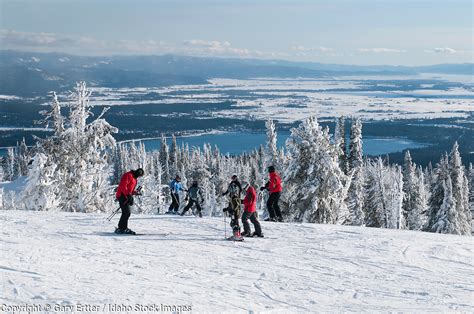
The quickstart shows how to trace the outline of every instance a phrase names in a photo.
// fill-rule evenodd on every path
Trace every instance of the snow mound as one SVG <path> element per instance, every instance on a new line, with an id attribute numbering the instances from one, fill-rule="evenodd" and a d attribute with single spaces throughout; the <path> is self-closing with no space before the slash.
<path id="1" fill-rule="evenodd" d="M 132 215 L 129 226 L 144 235 L 130 236 L 112 234 L 118 217 L 111 222 L 105 220 L 106 214 L 90 214 L 14 211 L 0 211 L 1 232 L 0 241 L 0 304 L 8 305 L 43 304 L 72 307 L 85 304 L 99 307 L 99 313 L 114 310 L 113 306 L 130 306 L 135 311 L 141 306 L 177 305 L 190 307 L 193 312 L 291 312 L 328 311 L 463 311 L 470 312 L 474 310 L 474 258 L 472 237 L 342 226 L 309 224 L 262 223 L 265 239 L 248 238 L 243 242 L 224 241 L 224 219 L 185 217 L 158 215 Z"/>

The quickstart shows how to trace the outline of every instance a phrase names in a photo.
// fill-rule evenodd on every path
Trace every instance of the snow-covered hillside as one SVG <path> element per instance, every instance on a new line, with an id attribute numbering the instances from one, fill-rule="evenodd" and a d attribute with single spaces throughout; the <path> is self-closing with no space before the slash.
<path id="1" fill-rule="evenodd" d="M 112 231 L 118 220 L 107 222 L 104 214 L 87 214 L 20 211 L 0 211 L 1 234 L 0 239 L 0 303 L 10 305 L 41 304 L 72 306 L 86 304 L 99 306 L 98 312 L 110 309 L 109 305 L 190 305 L 193 312 L 230 312 L 269 311 L 282 313 L 317 311 L 428 311 L 474 311 L 474 245 L 471 237 L 404 231 L 330 225 L 308 224 L 262 223 L 266 238 L 260 239 L 249 238 L 242 242 L 224 241 L 224 223 L 222 218 L 200 218 L 157 215 L 133 215 L 130 221 L 130 228 L 145 234 L 140 236 L 113 235 Z"/>

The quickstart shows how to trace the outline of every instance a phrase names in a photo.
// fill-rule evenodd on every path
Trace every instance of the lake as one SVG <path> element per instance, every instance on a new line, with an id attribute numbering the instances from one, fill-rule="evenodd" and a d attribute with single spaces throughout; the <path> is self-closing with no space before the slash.
<path id="1" fill-rule="evenodd" d="M 204 134 L 198 135 L 181 137 L 177 137 L 177 142 L 180 147 L 184 143 L 188 144 L 190 148 L 195 147 L 203 147 L 203 143 L 210 143 L 212 146 L 217 145 L 223 154 L 237 155 L 246 152 L 250 152 L 261 145 L 265 145 L 266 139 L 266 133 L 236 132 L 229 132 L 227 133 Z M 404 151 L 402 150 L 426 147 L 426 144 L 416 142 L 403 138 L 380 138 L 368 137 L 363 139 L 363 151 L 364 155 L 384 155 L 390 153 Z M 151 139 L 143 140 L 147 151 L 159 150 L 162 141 L 159 139 Z M 290 134 L 289 131 L 279 131 L 277 137 L 277 143 L 280 148 L 283 145 Z M 5 156 L 7 151 L 3 147 L 0 150 L 0 156 Z M 168 145 L 171 146 L 171 138 L 168 138 Z"/>
<path id="2" fill-rule="evenodd" d="M 228 133 L 204 134 L 195 136 L 177 137 L 177 143 L 180 147 L 183 143 L 187 143 L 191 147 L 202 147 L 204 143 L 210 143 L 212 146 L 217 145 L 222 153 L 227 154 L 235 155 L 251 151 L 266 143 L 266 133 L 236 132 L 230 132 Z M 426 147 L 426 144 L 419 143 L 403 138 L 377 138 L 369 137 L 363 139 L 363 151 L 365 155 L 382 155 L 390 153 L 402 151 L 406 149 L 410 149 Z M 147 150 L 159 150 L 161 143 L 161 139 L 150 139 L 143 141 Z M 290 134 L 289 131 L 280 131 L 277 136 L 277 143 L 280 148 L 283 145 Z M 169 146 L 171 143 L 171 139 L 167 138 Z"/>

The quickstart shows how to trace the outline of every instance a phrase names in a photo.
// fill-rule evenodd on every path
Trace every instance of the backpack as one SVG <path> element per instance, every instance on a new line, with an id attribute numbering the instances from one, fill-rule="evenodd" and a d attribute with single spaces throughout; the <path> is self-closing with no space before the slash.
<path id="1" fill-rule="evenodd" d="M 236 183 L 232 182 L 229 185 L 228 189 L 230 197 L 240 197 L 240 192 L 241 192 L 239 187 Z"/>

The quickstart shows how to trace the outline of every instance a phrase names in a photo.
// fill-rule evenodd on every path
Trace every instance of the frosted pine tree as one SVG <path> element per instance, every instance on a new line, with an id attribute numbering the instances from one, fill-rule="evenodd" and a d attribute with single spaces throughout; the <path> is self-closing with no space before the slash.
<path id="1" fill-rule="evenodd" d="M 377 228 L 386 227 L 386 207 L 384 195 L 385 195 L 385 181 L 384 177 L 385 167 L 381 158 L 380 157 L 375 160 L 368 160 L 365 165 L 366 177 L 365 189 L 364 189 L 366 197 L 365 200 L 366 215 L 365 220 L 365 225 L 369 227 L 375 227 Z"/>
<path id="2" fill-rule="evenodd" d="M 348 177 L 340 170 L 337 150 L 330 140 L 328 129 L 323 130 L 319 125 L 315 117 L 310 117 L 302 122 L 298 127 L 291 130 L 291 135 L 287 142 L 287 148 L 290 158 L 288 165 L 284 173 L 284 180 L 285 184 L 284 197 L 289 207 L 283 209 L 286 216 L 289 220 L 324 223 L 335 223 L 348 214 L 344 201 L 347 194 Z"/>
<path id="3" fill-rule="evenodd" d="M 469 203 L 469 195 L 468 180 L 466 176 L 464 167 L 461 160 L 458 143 L 456 141 L 449 156 L 449 168 L 452 185 L 452 192 L 455 202 L 458 221 L 456 225 L 461 229 L 455 231 L 458 233 L 467 235 L 471 235 L 471 226 L 472 218 Z"/>
<path id="4" fill-rule="evenodd" d="M 339 152 L 339 160 L 341 169 L 347 174 L 348 168 L 347 162 L 346 143 L 345 124 L 345 120 L 343 116 L 340 116 L 336 121 L 334 136 L 334 141 L 335 145 L 339 147 L 340 151 Z"/>
<path id="5" fill-rule="evenodd" d="M 430 189 L 430 196 L 428 202 L 429 211 L 428 216 L 428 222 L 426 227 L 426 231 L 431 231 L 433 226 L 436 224 L 439 210 L 444 199 L 445 188 L 447 177 L 449 176 L 448 163 L 448 157 L 444 153 L 439 162 L 434 169 L 433 174 L 432 183 Z"/>
<path id="6" fill-rule="evenodd" d="M 178 166 L 178 149 L 176 137 L 173 133 L 172 138 L 172 142 L 169 154 L 169 169 L 170 175 L 173 179 L 174 178 L 178 172 L 180 168 Z"/>
<path id="7" fill-rule="evenodd" d="M 39 153 L 34 156 L 24 190 L 22 191 L 21 198 L 21 202 L 25 210 L 38 210 L 42 211 L 53 210 L 59 210 L 60 200 L 62 194 L 57 183 L 57 178 L 55 177 L 56 165 L 49 163 L 47 156 L 42 153 Z"/>
<path id="8" fill-rule="evenodd" d="M 352 225 L 364 225 L 365 215 L 363 207 L 364 206 L 363 202 L 364 198 L 363 192 L 364 178 L 363 168 L 362 137 L 362 122 L 358 119 L 353 119 L 351 128 L 349 157 L 348 159 L 349 171 L 352 176 L 350 187 L 348 192 L 347 201 L 348 208 L 350 213 L 350 217 L 348 223 Z"/>
<path id="9" fill-rule="evenodd" d="M 474 210 L 474 168 L 471 162 L 469 165 L 468 177 L 469 187 L 469 200 L 471 215 L 473 214 Z"/>
<path id="10" fill-rule="evenodd" d="M 265 124 L 266 126 L 266 135 L 267 141 L 266 145 L 267 151 L 267 166 L 273 165 L 277 165 L 279 164 L 278 160 L 279 154 L 277 144 L 277 135 L 275 125 L 273 121 L 274 120 L 268 119 Z"/>
<path id="11" fill-rule="evenodd" d="M 416 167 L 412 160 L 410 152 L 407 150 L 405 154 L 403 170 L 403 189 L 404 193 L 403 206 L 403 215 L 408 222 L 408 217 L 413 209 L 414 211 L 415 203 L 415 194 L 418 190 L 416 177 L 415 170 L 416 172 Z M 411 229 L 409 225 L 409 229 Z"/>
<path id="12" fill-rule="evenodd" d="M 404 195 L 403 190 L 403 179 L 402 170 L 400 166 L 394 165 L 396 166 L 389 166 L 386 173 L 385 184 L 386 184 L 385 193 L 385 199 L 384 203 L 386 204 L 386 227 L 393 229 L 404 229 L 406 225 L 405 219 L 403 216 L 403 199 Z"/>
<path id="13" fill-rule="evenodd" d="M 112 175 L 113 167 L 108 163 L 107 155 L 115 146 L 115 140 L 111 134 L 118 131 L 102 118 L 104 112 L 88 124 L 87 119 L 91 116 L 89 100 L 90 93 L 87 89 L 85 83 L 81 82 L 77 84 L 73 98 L 69 105 L 69 115 L 67 119 L 59 114 L 50 118 L 59 118 L 64 121 L 65 130 L 44 140 L 39 141 L 39 150 L 47 156 L 51 165 L 56 165 L 55 175 L 58 180 L 62 196 L 60 208 L 67 211 L 87 211 L 106 210 L 109 205 L 111 190 L 109 180 Z M 53 109 L 58 105 L 53 101 Z M 61 124 L 53 121 L 56 126 Z"/>
<path id="14" fill-rule="evenodd" d="M 427 210 L 427 195 L 426 186 L 424 180 L 424 173 L 420 165 L 416 171 L 416 175 L 414 179 L 412 188 L 410 192 L 411 194 L 411 210 L 407 214 L 407 223 L 408 229 L 417 231 L 422 230 L 425 223 L 425 214 Z"/>
<path id="15" fill-rule="evenodd" d="M 169 149 L 167 143 L 166 137 L 162 133 L 161 138 L 160 158 L 160 162 L 162 166 L 163 171 L 162 174 L 162 181 L 167 182 L 171 179 L 170 171 L 169 166 L 170 162 L 169 159 Z"/>
<path id="16" fill-rule="evenodd" d="M 436 214 L 436 219 L 434 224 L 429 228 L 433 232 L 440 233 L 461 234 L 461 226 L 457 223 L 459 223 L 459 214 L 456 208 L 456 202 L 453 193 L 452 188 L 451 177 L 447 176 L 442 180 L 443 196 L 443 200 Z"/>

